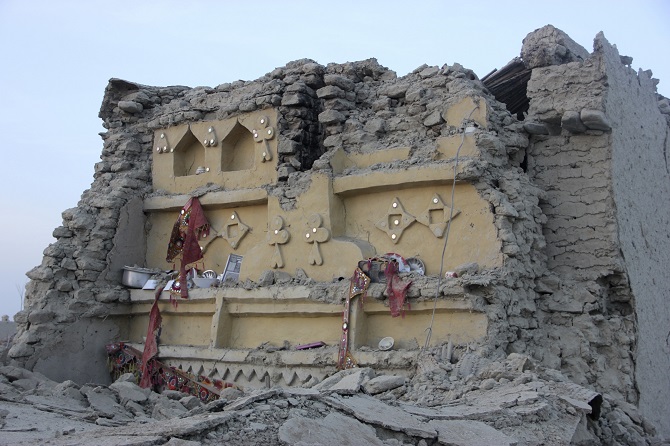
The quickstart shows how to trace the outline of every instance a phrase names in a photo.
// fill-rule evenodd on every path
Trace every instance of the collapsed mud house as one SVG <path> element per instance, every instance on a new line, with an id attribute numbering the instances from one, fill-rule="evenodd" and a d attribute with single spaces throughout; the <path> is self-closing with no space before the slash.
<path id="1" fill-rule="evenodd" d="M 308 386 L 336 371 L 343 334 L 351 361 L 393 374 L 410 375 L 426 356 L 447 354 L 454 363 L 467 351 L 489 359 L 523 352 L 545 366 L 560 370 L 575 382 L 634 405 L 664 436 L 670 436 L 670 306 L 667 299 L 670 279 L 664 271 L 670 256 L 670 172 L 668 165 L 670 102 L 658 95 L 650 72 L 635 72 L 601 34 L 596 37 L 592 54 L 549 25 L 525 38 L 521 57 L 482 81 L 462 66 L 422 67 L 401 78 L 373 60 L 323 66 L 309 60 L 294 61 L 254 81 L 223 84 L 215 88 L 148 87 L 112 78 L 99 111 L 107 131 L 92 185 L 75 208 L 67 210 L 41 265 L 30 271 L 24 311 L 14 316 L 20 327 L 9 355 L 15 363 L 58 380 L 109 382 L 105 344 L 121 341 L 143 348 L 155 292 L 121 286 L 123 267 L 130 264 L 170 271 L 179 266 L 166 258 L 174 224 L 191 197 L 197 198 L 210 229 L 199 241 L 203 256 L 196 268 L 235 275 L 218 286 L 192 289 L 173 306 L 165 290 L 158 304 L 162 317 L 159 358 L 165 363 L 243 386 Z M 378 271 L 362 297 L 351 292 L 350 280 L 358 266 L 379 267 L 369 259 L 396 260 L 401 271 L 386 276 Z M 391 337 L 392 349 L 380 349 L 380 340 Z M 302 350 L 294 347 L 314 343 L 324 346 Z M 343 330 L 344 301 L 349 305 Z"/>

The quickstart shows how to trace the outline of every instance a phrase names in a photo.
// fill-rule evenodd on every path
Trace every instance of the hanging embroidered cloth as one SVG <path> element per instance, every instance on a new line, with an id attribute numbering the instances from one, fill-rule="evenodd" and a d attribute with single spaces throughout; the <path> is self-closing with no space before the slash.
<path id="1" fill-rule="evenodd" d="M 198 242 L 201 237 L 205 237 L 209 234 L 210 226 L 205 216 L 199 201 L 197 197 L 192 197 L 182 209 L 173 227 L 168 247 L 166 261 L 173 262 L 177 257 L 181 257 L 181 263 L 179 271 L 180 292 L 181 298 L 188 298 L 188 293 L 187 279 L 186 275 L 188 266 L 202 259 L 202 250 Z"/>
<path id="2" fill-rule="evenodd" d="M 405 316 L 405 311 L 404 307 L 406 302 L 406 297 L 407 291 L 412 282 L 403 283 L 403 282 L 398 275 L 398 263 L 391 261 L 386 265 L 385 275 L 387 282 L 386 294 L 388 294 L 390 311 L 392 317 Z"/>
<path id="3" fill-rule="evenodd" d="M 143 388 L 149 388 L 152 386 L 151 377 L 151 370 L 150 361 L 157 356 L 158 352 L 157 336 L 161 326 L 162 318 L 158 306 L 158 302 L 162 288 L 159 288 L 155 295 L 155 299 L 150 312 L 147 334 L 141 361 L 141 379 L 139 385 Z"/>

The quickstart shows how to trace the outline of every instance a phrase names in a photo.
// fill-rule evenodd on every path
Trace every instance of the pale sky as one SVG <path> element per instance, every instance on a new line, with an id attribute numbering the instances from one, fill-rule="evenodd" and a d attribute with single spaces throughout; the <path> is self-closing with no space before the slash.
<path id="1" fill-rule="evenodd" d="M 558 27 L 591 52 L 595 35 L 601 30 L 622 55 L 633 56 L 633 68 L 651 69 L 660 82 L 658 92 L 670 97 L 670 1 L 660 0 L 617 1 L 565 0 L 559 2 L 482 0 L 475 2 L 457 1 L 290 1 L 138 0 L 132 1 L 62 0 L 0 0 L 0 144 L 4 171 L 0 178 L 0 192 L 6 215 L 0 221 L 0 266 L 6 286 L 0 292 L 0 313 L 12 316 L 21 309 L 20 293 L 27 280 L 24 273 L 41 263 L 43 250 L 53 241 L 52 230 L 62 224 L 61 212 L 74 206 L 93 180 L 93 170 L 103 146 L 98 133 L 104 131 L 97 116 L 108 79 L 115 77 L 147 85 L 214 86 L 239 79 L 253 80 L 292 60 L 310 58 L 324 65 L 374 58 L 401 76 L 424 64 L 441 66 L 458 62 L 481 77 L 519 55 L 524 36 L 547 23 Z"/>

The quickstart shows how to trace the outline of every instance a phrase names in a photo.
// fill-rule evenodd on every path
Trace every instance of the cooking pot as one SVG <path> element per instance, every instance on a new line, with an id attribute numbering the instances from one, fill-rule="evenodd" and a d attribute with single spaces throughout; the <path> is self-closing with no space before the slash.
<path id="1" fill-rule="evenodd" d="M 133 288 L 142 288 L 146 283 L 152 275 L 156 273 L 154 270 L 145 268 L 136 267 L 124 266 L 124 270 L 122 280 L 122 284 L 128 287 Z"/>

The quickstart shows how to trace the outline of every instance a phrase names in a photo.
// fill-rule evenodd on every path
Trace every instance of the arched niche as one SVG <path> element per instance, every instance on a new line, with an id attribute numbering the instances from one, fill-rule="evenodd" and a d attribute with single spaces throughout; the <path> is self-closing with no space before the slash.
<path id="1" fill-rule="evenodd" d="M 189 128 L 185 135 L 177 144 L 174 149 L 174 177 L 195 175 L 198 167 L 205 165 L 205 149 L 201 142 L 194 136 Z"/>
<path id="2" fill-rule="evenodd" d="M 238 122 L 231 131 L 224 139 L 221 144 L 221 170 L 224 172 L 247 170 L 253 168 L 256 144 L 254 140 L 253 135 L 249 130 Z"/>

